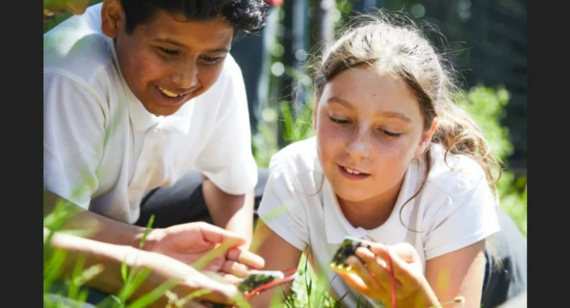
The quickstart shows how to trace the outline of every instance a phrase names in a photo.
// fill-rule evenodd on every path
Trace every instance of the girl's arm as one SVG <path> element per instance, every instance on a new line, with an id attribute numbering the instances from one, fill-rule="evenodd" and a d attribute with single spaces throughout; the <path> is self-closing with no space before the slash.
<path id="1" fill-rule="evenodd" d="M 456 296 L 462 296 L 466 299 L 464 307 L 468 308 L 475 307 L 480 307 L 484 275 L 485 255 L 484 257 L 485 243 L 485 239 L 461 249 L 443 255 L 426 261 L 426 277 L 432 289 L 441 303 L 453 300 Z M 455 307 L 460 307 L 459 304 Z"/>
<path id="2" fill-rule="evenodd" d="M 302 252 L 275 233 L 259 218 L 255 230 L 251 247 L 251 251 L 262 257 L 265 261 L 265 266 L 262 270 L 274 270 L 278 271 L 285 270 L 292 268 L 297 268 Z M 283 302 L 283 297 L 278 295 L 284 295 L 283 289 L 288 294 L 292 283 L 288 283 L 267 290 L 250 299 L 250 304 L 254 307 L 270 307 L 274 296 L 279 296 L 279 300 Z"/>

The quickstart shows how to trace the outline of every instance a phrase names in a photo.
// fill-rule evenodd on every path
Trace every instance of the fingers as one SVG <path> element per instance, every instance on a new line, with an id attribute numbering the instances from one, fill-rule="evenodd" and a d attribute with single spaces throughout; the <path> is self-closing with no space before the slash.
<path id="1" fill-rule="evenodd" d="M 231 261 L 236 261 L 250 268 L 256 269 L 260 269 L 265 266 L 265 262 L 263 258 L 251 252 L 235 248 L 227 251 L 226 258 Z"/>
<path id="2" fill-rule="evenodd" d="M 233 275 L 229 274 L 220 273 L 220 274 L 224 279 L 225 280 L 229 283 L 230 283 L 235 286 L 238 286 L 239 284 L 243 279 L 241 279 Z"/>
<path id="3" fill-rule="evenodd" d="M 189 277 L 190 280 L 189 285 L 198 292 L 204 292 L 199 297 L 200 300 L 205 300 L 217 303 L 231 303 L 233 298 L 234 298 L 240 294 L 235 285 L 226 282 L 223 277 L 210 272 L 205 273 L 196 273 L 193 277 Z"/>
<path id="4" fill-rule="evenodd" d="M 390 257 L 399 261 L 403 264 L 408 264 L 420 262 L 419 255 L 414 247 L 407 243 L 403 242 L 389 247 L 385 245 L 378 243 L 374 243 L 370 248 L 371 251 L 382 258 L 386 259 Z"/>
<path id="5" fill-rule="evenodd" d="M 203 237 L 206 241 L 218 244 L 223 243 L 227 244 L 228 247 L 234 247 L 244 245 L 247 241 L 243 236 L 207 223 L 200 222 L 198 223 L 193 223 L 200 231 Z"/>
<path id="6" fill-rule="evenodd" d="M 378 281 L 378 280 L 373 277 L 370 271 L 356 256 L 351 256 L 347 259 L 347 263 L 351 266 L 354 273 L 358 275 L 362 280 L 362 282 L 366 285 L 368 290 L 366 291 L 367 295 L 368 293 L 385 294 L 385 289 Z"/>
<path id="7" fill-rule="evenodd" d="M 398 256 L 402 260 L 407 263 L 419 262 L 419 257 L 414 247 L 407 243 L 403 242 L 392 246 L 390 246 L 390 250 L 393 254 Z M 371 251 L 378 255 L 384 255 L 388 254 L 388 247 L 385 245 L 377 243 L 371 246 Z"/>
<path id="8" fill-rule="evenodd" d="M 367 296 L 371 298 L 376 298 L 375 294 L 372 293 L 374 293 L 364 282 L 360 276 L 353 272 L 346 273 L 342 272 L 339 272 L 339 276 L 341 276 L 349 286 L 359 293 Z"/>
<path id="9" fill-rule="evenodd" d="M 367 248 L 359 247 L 356 251 L 356 255 L 361 259 L 373 275 L 377 283 L 381 285 L 383 289 L 388 290 L 390 287 L 390 274 L 387 269 L 387 265 L 385 261 Z"/>
<path id="10" fill-rule="evenodd" d="M 235 286 L 237 286 L 243 279 L 239 278 L 234 275 L 226 273 L 221 272 L 207 271 L 203 271 L 202 273 L 215 281 L 225 284 L 229 283 Z"/>
<path id="11" fill-rule="evenodd" d="M 248 272 L 248 267 L 242 264 L 235 261 L 230 260 L 226 260 L 222 265 L 220 270 L 221 272 L 234 275 L 234 276 L 243 278 L 243 277 L 247 276 Z"/>
<path id="12" fill-rule="evenodd" d="M 418 254 L 414 247 L 407 243 L 399 243 L 389 247 L 378 243 L 370 248 L 373 252 L 380 257 L 386 260 L 390 257 L 391 263 L 387 268 L 394 271 L 394 275 L 397 281 L 405 284 L 414 280 L 413 276 L 417 276 L 417 273 L 413 273 L 418 269 L 417 265 L 420 261 Z"/>

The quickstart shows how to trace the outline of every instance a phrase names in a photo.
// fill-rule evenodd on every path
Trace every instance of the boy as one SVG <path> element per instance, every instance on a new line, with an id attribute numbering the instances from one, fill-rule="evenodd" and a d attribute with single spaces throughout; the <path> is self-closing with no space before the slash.
<path id="1" fill-rule="evenodd" d="M 50 210 L 57 199 L 61 197 L 75 205 L 78 213 L 71 220 L 68 226 L 86 228 L 91 231 L 90 238 L 114 244 L 137 246 L 145 229 L 131 224 L 146 225 L 138 217 L 148 208 L 146 217 L 156 213 L 155 225 L 164 228 L 151 230 L 144 248 L 165 254 L 187 263 L 195 261 L 200 254 L 190 253 L 185 238 L 189 231 L 188 225 L 179 223 L 205 219 L 199 205 L 205 203 L 215 224 L 250 239 L 253 215 L 253 189 L 257 181 L 256 165 L 251 153 L 249 125 L 244 87 L 239 68 L 228 53 L 233 39 L 238 31 L 255 32 L 263 26 L 265 16 L 260 1 L 248 0 L 225 1 L 221 0 L 106 0 L 101 4 L 91 6 L 83 15 L 70 18 L 44 35 L 44 176 L 46 211 Z M 231 273 L 231 264 L 224 263 L 213 266 Z M 201 185 L 196 184 L 197 172 L 201 174 Z"/>

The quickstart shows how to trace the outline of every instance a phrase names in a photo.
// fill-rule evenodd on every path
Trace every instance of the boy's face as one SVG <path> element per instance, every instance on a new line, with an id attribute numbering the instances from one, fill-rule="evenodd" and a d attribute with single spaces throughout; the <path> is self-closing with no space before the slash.
<path id="1" fill-rule="evenodd" d="M 174 15 L 161 10 L 147 23 L 137 25 L 131 34 L 126 33 L 124 12 L 117 1 L 105 1 L 109 4 L 102 9 L 102 28 L 107 35 L 116 39 L 116 51 L 122 75 L 130 89 L 151 114 L 167 116 L 175 113 L 189 100 L 200 95 L 209 89 L 216 81 L 222 69 L 224 60 L 229 53 L 234 31 L 229 21 L 219 18 L 208 21 L 186 21 L 182 15 Z"/>

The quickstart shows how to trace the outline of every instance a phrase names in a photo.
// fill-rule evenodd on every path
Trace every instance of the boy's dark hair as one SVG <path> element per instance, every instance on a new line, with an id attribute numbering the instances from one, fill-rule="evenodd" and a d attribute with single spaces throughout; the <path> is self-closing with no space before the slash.
<path id="1" fill-rule="evenodd" d="M 240 32 L 253 33 L 258 32 L 265 24 L 265 18 L 268 14 L 267 7 L 262 0 L 120 0 L 126 16 L 126 29 L 127 33 L 132 33 L 137 25 L 148 22 L 161 10 L 171 13 L 181 14 L 189 20 L 202 21 L 212 20 L 218 16 L 222 16 L 230 22 L 236 31 L 234 37 Z"/>

